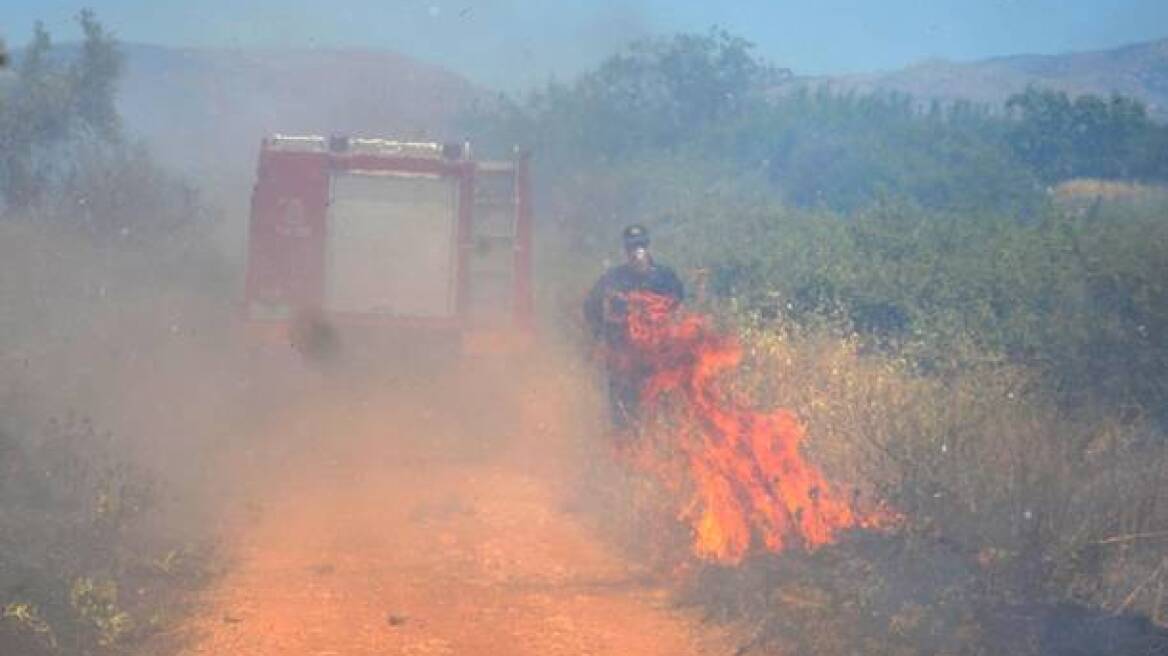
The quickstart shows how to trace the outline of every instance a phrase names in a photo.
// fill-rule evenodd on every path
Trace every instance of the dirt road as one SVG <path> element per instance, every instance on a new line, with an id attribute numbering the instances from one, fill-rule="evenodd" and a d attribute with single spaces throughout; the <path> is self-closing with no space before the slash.
<path id="1" fill-rule="evenodd" d="M 189 630 L 188 656 L 525 655 L 573 654 L 670 655 L 729 653 L 724 636 L 671 604 L 663 584 L 594 533 L 593 524 L 569 503 L 567 434 L 552 427 L 563 423 L 563 398 L 547 385 L 518 399 L 518 417 L 505 423 L 464 411 L 457 421 L 436 408 L 434 395 L 393 400 L 373 394 L 292 409 L 267 429 L 266 445 L 250 452 L 237 473 L 250 490 L 224 540 L 230 561 L 228 572 L 212 586 Z"/>

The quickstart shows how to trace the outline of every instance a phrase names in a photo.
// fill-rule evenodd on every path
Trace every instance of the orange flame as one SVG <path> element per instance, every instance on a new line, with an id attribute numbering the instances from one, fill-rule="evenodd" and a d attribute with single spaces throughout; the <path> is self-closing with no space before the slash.
<path id="1" fill-rule="evenodd" d="M 804 458 L 799 450 L 807 432 L 793 412 L 782 410 L 765 413 L 749 410 L 746 401 L 721 392 L 715 382 L 719 375 L 737 366 L 743 356 L 737 341 L 717 331 L 706 317 L 678 310 L 671 299 L 647 292 L 633 292 L 629 299 L 628 329 L 631 357 L 651 373 L 641 389 L 646 416 L 660 411 L 665 397 L 681 399 L 678 444 L 693 484 L 693 500 L 680 515 L 691 523 L 698 557 L 735 565 L 759 544 L 773 553 L 795 544 L 811 550 L 834 541 L 841 530 L 879 525 L 883 518 L 875 513 L 863 514 L 828 482 L 820 470 Z"/>

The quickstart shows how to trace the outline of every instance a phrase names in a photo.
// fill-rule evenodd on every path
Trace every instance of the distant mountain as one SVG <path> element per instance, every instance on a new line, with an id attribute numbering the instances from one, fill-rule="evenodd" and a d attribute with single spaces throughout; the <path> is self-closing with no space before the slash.
<path id="1" fill-rule="evenodd" d="M 929 60 L 898 71 L 804 79 L 813 84 L 824 84 L 833 89 L 862 91 L 891 90 L 909 93 L 920 100 L 943 100 L 966 99 L 984 103 L 1001 104 L 1012 94 L 1022 91 L 1030 84 L 1065 91 L 1073 95 L 1088 93 L 1108 95 L 1114 92 L 1140 99 L 1148 105 L 1151 114 L 1162 121 L 1168 121 L 1168 38 L 1107 50 L 1056 55 L 1017 55 L 965 63 L 942 60 Z"/>
<path id="2" fill-rule="evenodd" d="M 189 175 L 196 184 L 208 189 L 229 207 L 245 206 L 261 138 L 273 133 L 382 135 L 406 139 L 445 140 L 459 137 L 451 132 L 452 119 L 458 111 L 483 93 L 466 79 L 450 71 L 388 51 L 298 49 L 294 50 L 180 49 L 125 43 L 126 67 L 117 101 L 129 133 L 145 139 L 162 160 Z"/>

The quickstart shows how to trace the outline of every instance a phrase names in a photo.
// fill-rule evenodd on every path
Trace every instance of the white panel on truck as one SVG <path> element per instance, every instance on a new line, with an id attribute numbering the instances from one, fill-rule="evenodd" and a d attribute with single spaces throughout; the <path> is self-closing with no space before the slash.
<path id="1" fill-rule="evenodd" d="M 426 175 L 378 172 L 351 171 L 333 174 L 326 246 L 325 309 L 331 312 L 377 314 L 407 318 L 441 318 L 453 316 L 456 309 L 456 233 L 458 209 L 457 183 L 452 179 Z"/>

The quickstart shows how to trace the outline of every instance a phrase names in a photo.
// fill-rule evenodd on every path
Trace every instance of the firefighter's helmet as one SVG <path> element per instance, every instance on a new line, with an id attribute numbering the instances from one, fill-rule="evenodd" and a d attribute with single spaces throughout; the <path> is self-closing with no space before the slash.
<path id="1" fill-rule="evenodd" d="M 634 224 L 625 228 L 622 234 L 623 242 L 626 250 L 630 251 L 639 247 L 648 247 L 650 242 L 647 229 L 638 224 Z"/>

